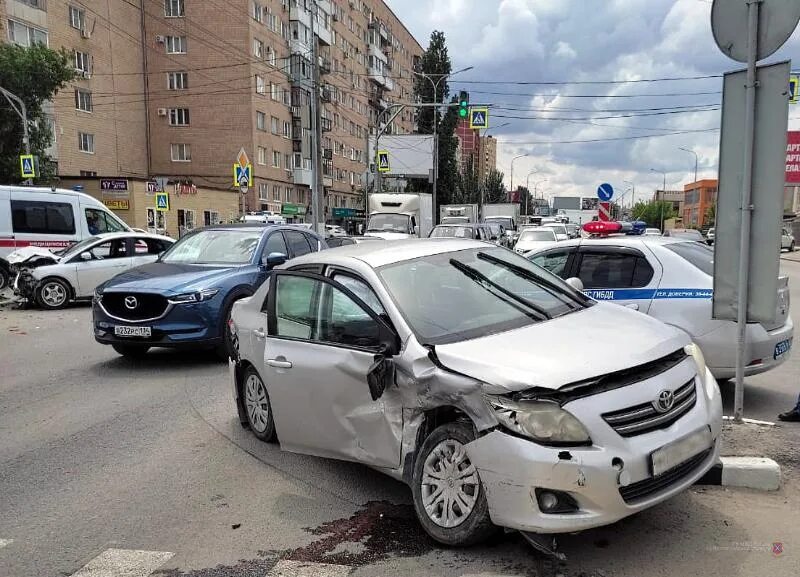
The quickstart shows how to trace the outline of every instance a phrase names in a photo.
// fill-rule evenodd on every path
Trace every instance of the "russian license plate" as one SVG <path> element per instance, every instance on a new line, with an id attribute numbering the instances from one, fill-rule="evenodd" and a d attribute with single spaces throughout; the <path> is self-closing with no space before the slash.
<path id="1" fill-rule="evenodd" d="M 787 339 L 776 344 L 774 351 L 774 359 L 778 360 L 777 359 L 791 350 L 792 344 L 792 339 Z"/>
<path id="2" fill-rule="evenodd" d="M 695 432 L 688 436 L 667 445 L 651 453 L 651 468 L 653 476 L 657 476 L 677 466 L 711 447 L 712 443 L 711 430 L 706 427 Z"/>
<path id="3" fill-rule="evenodd" d="M 151 327 L 122 326 L 115 326 L 114 331 L 115 335 L 121 337 L 151 337 Z"/>

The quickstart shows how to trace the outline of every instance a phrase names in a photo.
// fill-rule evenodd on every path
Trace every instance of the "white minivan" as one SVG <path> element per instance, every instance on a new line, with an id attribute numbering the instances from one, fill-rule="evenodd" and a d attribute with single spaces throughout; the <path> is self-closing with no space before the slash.
<path id="1" fill-rule="evenodd" d="M 86 194 L 70 190 L 16 186 L 0 186 L 0 290 L 8 286 L 11 276 L 10 267 L 6 257 L 17 249 L 28 246 L 44 247 L 53 251 L 60 251 L 75 243 L 100 233 L 130 231 L 129 227 L 98 200 Z"/>

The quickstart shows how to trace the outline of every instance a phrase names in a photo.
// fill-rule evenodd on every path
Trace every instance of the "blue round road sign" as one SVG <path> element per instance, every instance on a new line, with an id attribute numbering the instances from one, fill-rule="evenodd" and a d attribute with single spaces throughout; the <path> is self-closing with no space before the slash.
<path id="1" fill-rule="evenodd" d="M 606 202 L 611 200 L 613 196 L 613 187 L 607 183 L 603 183 L 598 187 L 597 191 L 597 195 L 600 201 Z"/>

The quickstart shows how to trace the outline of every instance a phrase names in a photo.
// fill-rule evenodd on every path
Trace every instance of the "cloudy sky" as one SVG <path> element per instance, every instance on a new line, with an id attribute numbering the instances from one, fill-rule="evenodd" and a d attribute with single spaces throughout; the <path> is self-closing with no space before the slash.
<path id="1" fill-rule="evenodd" d="M 637 200 L 652 196 L 666 172 L 667 189 L 678 189 L 693 179 L 695 156 L 679 148 L 694 149 L 699 157 L 699 177 L 716 178 L 722 78 L 712 77 L 743 66 L 722 55 L 714 43 L 710 25 L 711 0 L 386 0 L 425 48 L 433 29 L 445 32 L 454 70 L 472 65 L 475 69 L 454 77 L 450 90 L 469 89 L 471 101 L 492 104 L 491 124 L 499 127 L 491 132 L 499 139 L 498 168 L 504 172 L 509 186 L 511 158 L 521 154 L 531 154 L 514 162 L 514 184 L 524 184 L 531 170 L 530 184 L 546 178 L 538 187 L 549 195 L 594 195 L 599 182 L 611 182 L 619 194 L 635 182 Z M 795 32 L 789 42 L 766 62 L 800 58 L 800 32 Z M 800 104 L 790 108 L 790 128 L 800 128 Z M 629 82 L 665 78 L 683 79 L 654 82 Z"/>

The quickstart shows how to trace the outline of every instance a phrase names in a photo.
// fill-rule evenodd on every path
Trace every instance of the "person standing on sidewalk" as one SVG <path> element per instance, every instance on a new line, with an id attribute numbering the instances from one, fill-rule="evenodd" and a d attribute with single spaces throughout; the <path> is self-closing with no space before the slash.
<path id="1" fill-rule="evenodd" d="M 799 394 L 796 406 L 792 409 L 786 412 L 779 414 L 778 418 L 782 421 L 789 422 L 800 422 L 800 396 Z"/>

